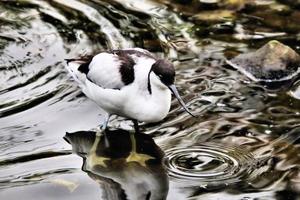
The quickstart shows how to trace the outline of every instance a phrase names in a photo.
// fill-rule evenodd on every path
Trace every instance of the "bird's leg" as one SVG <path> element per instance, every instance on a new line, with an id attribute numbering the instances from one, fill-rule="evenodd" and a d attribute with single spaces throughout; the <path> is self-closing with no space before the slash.
<path id="1" fill-rule="evenodd" d="M 140 132 L 138 122 L 137 120 L 133 120 L 135 133 L 139 133 Z"/>
<path id="2" fill-rule="evenodd" d="M 111 116 L 112 115 L 108 114 L 107 115 L 104 119 L 104 120 L 103 124 L 99 126 L 97 132 L 96 131 L 96 136 L 100 136 L 102 133 L 103 132 L 106 130 L 109 120 Z"/>
<path id="3" fill-rule="evenodd" d="M 137 153 L 136 148 L 136 144 L 135 133 L 139 134 L 139 128 L 137 120 L 133 120 L 135 132 L 130 132 L 130 139 L 132 146 L 131 152 L 130 153 L 126 160 L 128 162 L 136 162 L 145 167 L 146 165 L 146 161 L 151 160 L 149 159 L 154 159 L 154 157 L 152 157 L 146 154 L 143 154 Z"/>

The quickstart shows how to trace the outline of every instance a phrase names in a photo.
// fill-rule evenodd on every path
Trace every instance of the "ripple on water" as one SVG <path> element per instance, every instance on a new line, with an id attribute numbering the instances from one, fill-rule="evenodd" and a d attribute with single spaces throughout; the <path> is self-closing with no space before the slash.
<path id="1" fill-rule="evenodd" d="M 236 11 L 231 22 L 197 22 L 194 18 L 200 11 L 211 10 L 211 14 L 221 9 L 221 4 L 213 8 L 203 7 L 201 1 L 160 1 L 146 0 L 137 2 L 133 0 L 92 1 L 80 0 L 54 0 L 50 1 L 30 0 L 17 0 L 15 1 L 0 1 L 0 162 L 0 199 L 28 199 L 71 199 L 99 195 L 99 186 L 93 187 L 93 183 L 80 179 L 80 186 L 73 192 L 59 193 L 59 187 L 53 183 L 66 177 L 70 180 L 80 178 L 79 172 L 81 161 L 70 155 L 70 147 L 66 146 L 62 138 L 65 132 L 91 129 L 99 123 L 99 113 L 94 104 L 84 98 L 64 68 L 64 59 L 114 48 L 140 47 L 150 50 L 159 57 L 165 57 L 171 60 L 176 68 L 176 84 L 183 99 L 192 112 L 202 117 L 192 118 L 180 108 L 177 100 L 173 99 L 171 111 L 166 119 L 160 123 L 143 126 L 144 130 L 152 134 L 162 149 L 167 149 L 165 162 L 171 177 L 169 199 L 197 199 L 193 196 L 201 195 L 200 199 L 233 199 L 258 198 L 271 199 L 270 194 L 279 199 L 286 199 L 285 192 L 299 195 L 299 167 L 298 130 L 284 137 L 284 141 L 275 139 L 295 126 L 299 125 L 300 101 L 300 81 L 296 82 L 288 93 L 271 92 L 263 87 L 249 81 L 239 73 L 224 65 L 224 59 L 233 57 L 242 52 L 249 52 L 271 39 L 276 39 L 288 44 L 296 50 L 299 46 L 297 34 L 287 32 L 284 39 L 280 24 L 266 24 L 261 31 L 262 16 L 267 7 L 250 9 L 245 16 Z M 300 30 L 296 22 L 297 16 L 284 12 L 281 20 L 293 19 L 290 28 Z M 120 118 L 113 118 L 111 127 L 129 125 Z M 260 162 L 260 156 L 273 158 L 268 162 Z M 233 147 L 229 144 L 241 144 L 255 155 L 238 146 Z M 204 190 L 199 190 L 199 186 L 209 186 Z M 215 142 L 201 145 L 198 141 L 205 142 Z M 300 13 L 291 10 L 295 15 Z M 231 9 L 223 8 L 231 13 Z M 268 12 L 268 17 L 273 16 Z"/>
<path id="2" fill-rule="evenodd" d="M 254 158 L 252 154 L 240 148 L 236 147 L 223 146 L 218 144 L 212 143 L 205 144 L 191 147 L 187 147 L 173 148 L 166 151 L 166 158 L 165 163 L 171 177 L 181 180 L 192 180 L 201 182 L 202 184 L 221 185 L 235 183 L 240 181 L 248 175 L 249 175 L 256 163 Z"/>

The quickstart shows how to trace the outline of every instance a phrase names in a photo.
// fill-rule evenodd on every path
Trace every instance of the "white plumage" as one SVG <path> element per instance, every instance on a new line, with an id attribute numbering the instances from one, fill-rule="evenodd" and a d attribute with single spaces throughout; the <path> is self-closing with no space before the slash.
<path id="1" fill-rule="evenodd" d="M 120 88 L 124 86 L 124 84 L 121 79 L 121 75 L 119 72 L 119 68 L 121 64 L 121 61 L 119 60 L 117 55 L 106 53 L 101 53 L 97 55 L 93 58 L 93 59 L 89 66 L 90 70 L 88 74 L 90 80 L 91 80 L 96 84 L 104 88 L 109 88 L 111 89 L 116 88 Z"/>

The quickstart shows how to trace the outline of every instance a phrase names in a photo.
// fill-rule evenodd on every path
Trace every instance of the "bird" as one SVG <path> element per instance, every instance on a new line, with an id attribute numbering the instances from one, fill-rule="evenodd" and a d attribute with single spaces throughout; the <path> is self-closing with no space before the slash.
<path id="1" fill-rule="evenodd" d="M 95 55 L 90 55 L 82 56 L 77 58 L 65 59 L 67 63 L 66 67 L 69 72 L 82 90 L 85 95 L 92 100 L 107 113 L 104 122 L 100 128 L 102 133 L 106 129 L 111 115 L 118 115 L 132 120 L 134 125 L 135 132 L 139 132 L 138 122 L 152 123 L 161 121 L 166 117 L 170 109 L 171 103 L 171 93 L 173 93 L 185 111 L 195 118 L 195 115 L 190 112 L 180 96 L 175 84 L 175 69 L 173 64 L 168 60 L 159 58 L 147 50 L 140 48 L 128 48 L 126 49 L 120 49 L 103 51 Z M 136 155 L 133 142 L 132 161 Z"/>

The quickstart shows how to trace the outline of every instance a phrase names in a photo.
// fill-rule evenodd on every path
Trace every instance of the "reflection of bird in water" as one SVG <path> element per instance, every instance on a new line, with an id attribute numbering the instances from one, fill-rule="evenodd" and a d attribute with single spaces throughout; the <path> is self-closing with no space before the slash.
<path id="1" fill-rule="evenodd" d="M 175 73 L 174 66 L 169 62 L 165 60 L 157 58 L 146 50 L 138 48 L 132 48 L 134 49 L 114 50 L 100 53 L 94 56 L 87 56 L 83 58 L 73 59 L 67 59 L 67 67 L 73 78 L 77 81 L 83 92 L 103 109 L 107 112 L 107 116 L 101 130 L 105 130 L 110 117 L 113 113 L 133 120 L 136 133 L 138 131 L 138 120 L 146 123 L 157 122 L 165 118 L 169 111 L 171 102 L 171 91 L 175 96 L 181 105 L 188 113 L 192 115 L 183 102 L 174 84 L 175 78 Z M 133 148 L 132 152 L 126 161 L 136 161 L 136 153 Z"/>
<path id="2" fill-rule="evenodd" d="M 111 200 L 118 199 L 141 200 L 147 199 L 156 200 L 161 200 L 166 199 L 168 191 L 168 177 L 162 163 L 163 153 L 160 148 L 156 145 L 151 137 L 145 134 L 139 132 L 134 135 L 137 146 L 136 151 L 152 159 L 144 160 L 143 158 L 135 162 L 126 162 L 126 158 L 131 150 L 131 143 L 130 132 L 123 130 L 115 130 L 113 131 L 107 130 L 108 134 L 101 136 L 96 136 L 96 133 L 91 131 L 83 131 L 72 133 L 67 133 L 65 139 L 72 145 L 73 151 L 83 158 L 83 165 L 82 169 L 93 179 L 97 181 L 103 189 L 102 198 Z"/>

